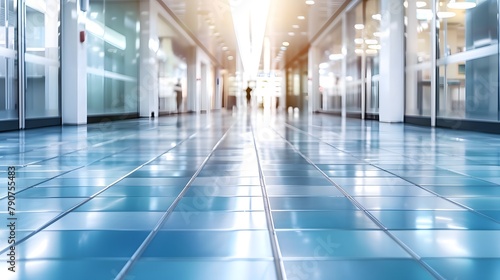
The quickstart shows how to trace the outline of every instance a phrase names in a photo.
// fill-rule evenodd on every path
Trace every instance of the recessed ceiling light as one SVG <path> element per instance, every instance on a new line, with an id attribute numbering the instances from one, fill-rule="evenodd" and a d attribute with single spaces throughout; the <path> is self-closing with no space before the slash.
<path id="1" fill-rule="evenodd" d="M 354 41 L 355 44 L 363 44 L 364 40 L 361 38 L 356 38 Z"/>
<path id="2" fill-rule="evenodd" d="M 308 5 L 314 5 L 315 3 L 315 1 L 309 0 L 308 0 L 304 2 Z"/>
<path id="3" fill-rule="evenodd" d="M 295 24 L 291 26 L 293 27 L 292 28 L 296 29 L 300 28 L 300 26 L 296 24 Z"/>
<path id="4" fill-rule="evenodd" d="M 377 50 L 381 49 L 381 46 L 379 45 L 369 45 L 368 48 Z"/>
<path id="5" fill-rule="evenodd" d="M 229 47 L 225 46 L 223 47 L 222 48 L 223 52 L 224 51 L 228 50 L 228 48 Z"/>
<path id="6" fill-rule="evenodd" d="M 233 60 L 235 58 L 232 56 L 228 56 L 227 59 L 229 60 Z"/>
<path id="7" fill-rule="evenodd" d="M 362 24 L 355 24 L 354 28 L 358 30 L 360 30 L 364 29 L 364 25 Z"/>
<path id="8" fill-rule="evenodd" d="M 289 42 L 284 41 L 282 44 L 282 45 L 286 47 L 290 45 Z"/>
<path id="9" fill-rule="evenodd" d="M 291 36 L 295 36 L 295 33 L 293 32 L 288 32 L 288 35 Z"/>
<path id="10" fill-rule="evenodd" d="M 380 21 L 381 19 L 381 14 L 374 14 L 373 16 L 372 14 L 372 19 Z"/>
<path id="11" fill-rule="evenodd" d="M 285 51 L 287 48 L 284 46 L 283 45 L 280 49 L 283 51 Z"/>
<path id="12" fill-rule="evenodd" d="M 426 6 L 428 4 L 424 1 L 417 1 L 416 3 L 416 7 L 418 8 L 422 8 Z M 406 0 L 403 4 L 405 8 L 408 8 L 408 3 Z"/>
<path id="13" fill-rule="evenodd" d="M 416 7 L 419 8 L 425 7 L 427 4 L 425 1 L 417 1 L 416 3 Z"/>
<path id="14" fill-rule="evenodd" d="M 300 15 L 296 18 L 300 20 L 304 20 L 306 18 L 304 17 L 306 16 Z"/>
<path id="15" fill-rule="evenodd" d="M 381 36 L 381 32 L 375 32 L 374 31 L 373 36 L 378 37 L 379 37 Z"/>
<path id="16" fill-rule="evenodd" d="M 378 41 L 374 39 L 366 39 L 365 42 L 367 45 L 377 45 L 378 43 Z"/>
<path id="17" fill-rule="evenodd" d="M 339 53 L 341 54 L 331 54 L 329 55 L 329 59 L 333 61 L 340 60 L 344 57 L 343 54 Z"/>
<path id="18" fill-rule="evenodd" d="M 451 18 L 457 15 L 456 14 L 455 12 L 449 12 L 451 11 L 446 12 L 442 11 L 444 12 L 437 12 L 437 17 L 442 19 Z"/>
<path id="19" fill-rule="evenodd" d="M 475 1 L 459 0 L 450 0 L 450 2 L 446 5 L 450 8 L 455 9 L 463 9 L 461 10 L 470 9 L 476 7 L 476 5 Z"/>

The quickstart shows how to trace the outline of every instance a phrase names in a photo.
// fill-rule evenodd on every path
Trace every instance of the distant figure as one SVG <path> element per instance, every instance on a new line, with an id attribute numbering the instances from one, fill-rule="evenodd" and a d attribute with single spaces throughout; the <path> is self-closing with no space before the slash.
<path id="1" fill-rule="evenodd" d="M 248 85 L 246 89 L 246 93 L 247 105 L 250 106 L 251 104 L 251 96 L 252 88 L 249 86 Z"/>
<path id="2" fill-rule="evenodd" d="M 181 81 L 179 77 L 175 85 L 174 90 L 176 94 L 177 112 L 180 112 L 182 103 L 182 98 L 183 100 L 182 94 L 182 90 Z"/>

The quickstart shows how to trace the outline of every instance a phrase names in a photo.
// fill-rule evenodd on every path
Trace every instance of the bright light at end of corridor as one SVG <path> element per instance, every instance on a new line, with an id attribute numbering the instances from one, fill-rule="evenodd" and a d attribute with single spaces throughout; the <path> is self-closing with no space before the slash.
<path id="1" fill-rule="evenodd" d="M 252 1 L 240 1 L 242 5 L 231 4 L 231 13 L 234 24 L 235 32 L 241 60 L 244 70 L 248 75 L 253 76 L 257 74 L 262 51 L 262 47 L 264 43 L 264 36 L 266 27 L 269 8 L 270 4 L 270 0 L 256 0 Z"/>

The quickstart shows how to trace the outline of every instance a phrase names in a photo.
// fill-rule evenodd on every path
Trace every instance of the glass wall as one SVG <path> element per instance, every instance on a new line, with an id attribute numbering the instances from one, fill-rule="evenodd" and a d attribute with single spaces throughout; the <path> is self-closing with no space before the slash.
<path id="1" fill-rule="evenodd" d="M 164 17 L 158 14 L 157 21 L 157 31 L 159 43 L 159 49 L 157 53 L 158 69 L 159 100 L 158 101 L 160 114 L 166 114 L 178 112 L 183 112 L 187 111 L 187 83 L 187 59 L 191 46 L 185 40 L 168 22 Z"/>
<path id="2" fill-rule="evenodd" d="M 485 0 L 469 3 L 476 4 L 475 8 L 471 5 L 469 9 L 460 9 L 452 5 L 439 6 L 437 31 L 439 32 L 438 50 L 439 58 L 437 62 L 439 71 L 438 116 L 452 118 L 461 118 L 481 120 L 498 121 L 498 69 L 499 65 L 498 54 L 498 13 L 497 0 Z"/>
<path id="3" fill-rule="evenodd" d="M 432 34 L 431 29 L 433 17 L 430 0 L 424 0 L 420 1 L 412 0 L 404 2 L 405 12 L 406 36 L 407 40 L 406 45 L 406 101 L 405 114 L 412 116 L 423 116 L 430 117 L 431 113 L 431 85 L 432 65 L 431 67 L 432 51 Z"/>
<path id="4" fill-rule="evenodd" d="M 380 22 L 381 18 L 380 9 L 380 0 L 367 0 L 365 3 L 364 26 L 363 34 L 364 42 L 365 64 L 366 90 L 365 88 L 366 96 L 366 113 L 377 114 L 379 109 L 379 68 L 380 30 Z"/>
<path id="5" fill-rule="evenodd" d="M 59 30 L 60 22 L 59 20 L 60 0 L 26 0 L 26 6 L 25 33 L 25 45 L 26 51 L 25 55 L 26 87 L 26 119 L 31 119 L 53 117 L 60 117 L 59 75 Z"/>
<path id="6" fill-rule="evenodd" d="M 379 76 L 379 54 L 380 44 L 379 40 L 380 16 L 380 7 L 379 0 L 367 0 L 358 3 L 346 11 L 344 17 L 340 16 L 334 24 L 323 41 L 318 44 L 320 52 L 319 78 L 321 99 L 321 110 L 341 113 L 344 95 L 345 96 L 346 112 L 360 114 L 364 111 L 368 113 L 377 114 L 379 102 L 379 86 L 378 82 Z M 363 98 L 365 108 L 363 109 Z"/>
<path id="7" fill-rule="evenodd" d="M 436 87 L 436 106 L 437 118 L 473 120 L 499 121 L 499 105 L 498 76 L 499 72 L 498 25 L 498 0 L 478 0 L 473 1 L 441 3 L 437 4 L 436 25 L 436 85 L 431 85 L 431 67 L 430 59 L 432 50 L 431 39 L 433 35 L 431 29 L 433 17 L 430 1 L 408 1 L 407 10 L 407 78 L 406 115 L 413 115 L 430 116 L 431 106 L 431 86 Z"/>
<path id="8" fill-rule="evenodd" d="M 17 0 L 0 0 L 0 83 L 0 121 L 9 120 L 18 120 L 18 87 L 17 50 L 17 33 Z"/>
<path id="9" fill-rule="evenodd" d="M 307 110 L 308 102 L 307 104 L 308 88 L 308 61 L 306 55 L 299 60 L 294 63 L 292 67 L 287 69 L 287 76 L 286 80 L 287 86 L 286 107 L 299 108 L 299 110 Z"/>
<path id="10" fill-rule="evenodd" d="M 356 7 L 348 11 L 346 15 L 346 40 L 345 44 L 346 48 L 346 74 L 345 78 L 346 92 L 345 99 L 346 97 L 346 111 L 353 113 L 361 113 L 361 95 L 363 79 L 362 78 L 362 63 L 364 50 L 364 31 L 363 8 L 363 4 L 359 3 Z"/>
<path id="11" fill-rule="evenodd" d="M 321 59 L 322 63 L 320 64 L 319 77 L 321 109 L 327 111 L 341 112 L 342 108 L 342 88 L 341 84 L 344 78 L 342 70 L 342 65 L 344 56 L 342 53 L 342 28 L 341 23 L 337 23 L 332 29 L 324 43 L 320 48 L 322 54 Z"/>
<path id="12" fill-rule="evenodd" d="M 139 24 L 138 1 L 91 1 L 86 27 L 88 32 L 87 62 L 88 115 L 112 115 L 138 113 L 138 77 L 139 43 Z"/>

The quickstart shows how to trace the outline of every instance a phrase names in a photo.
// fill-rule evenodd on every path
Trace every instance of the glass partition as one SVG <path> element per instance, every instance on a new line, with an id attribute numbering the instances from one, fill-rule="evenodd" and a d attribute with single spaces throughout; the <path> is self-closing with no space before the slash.
<path id="1" fill-rule="evenodd" d="M 365 90 L 366 94 L 366 112 L 374 114 L 378 113 L 379 105 L 379 59 L 380 39 L 380 22 L 381 18 L 380 9 L 380 0 L 367 0 L 365 10 L 364 37 L 365 66 L 366 88 Z"/>
<path id="2" fill-rule="evenodd" d="M 112 115 L 138 113 L 138 87 L 137 83 L 139 51 L 138 38 L 139 30 L 138 5 L 136 1 L 91 1 L 86 28 L 88 32 L 87 63 L 88 115 Z"/>
<path id="3" fill-rule="evenodd" d="M 0 31 L 0 121 L 17 120 L 19 116 L 18 107 L 18 79 L 17 56 L 17 33 L 17 1 L 13 0 L 0 0 L 0 22 L 1 26 Z"/>
<path id="4" fill-rule="evenodd" d="M 321 61 L 319 72 L 319 80 L 321 99 L 321 109 L 327 111 L 333 111 L 340 112 L 342 109 L 342 88 L 341 83 L 344 77 L 342 70 L 342 66 L 344 57 L 342 53 L 342 32 L 341 23 L 338 23 L 333 27 L 328 41 L 324 42 L 326 43 L 319 48 L 322 52 Z"/>
<path id="5" fill-rule="evenodd" d="M 357 113 L 361 112 L 361 96 L 363 79 L 362 81 L 362 60 L 364 57 L 364 33 L 363 4 L 359 3 L 356 7 L 346 13 L 346 29 L 347 33 L 345 34 L 346 42 L 346 74 L 345 78 L 346 92 L 345 99 L 346 97 L 346 108 L 347 112 L 353 112 Z"/>
<path id="6" fill-rule="evenodd" d="M 26 119 L 56 117 L 60 117 L 59 75 L 59 25 L 60 27 L 59 14 L 60 4 L 59 0 L 26 0 L 25 37 L 25 45 L 26 51 L 25 55 L 26 101 L 25 107 L 26 111 Z"/>
<path id="7" fill-rule="evenodd" d="M 430 0 L 412 0 L 404 2 L 405 12 L 406 38 L 406 96 L 405 115 L 410 116 L 416 116 L 431 117 L 431 78 L 432 72 L 431 68 L 432 34 L 431 30 L 433 14 L 432 13 L 432 5 Z"/>
<path id="8" fill-rule="evenodd" d="M 498 69 L 499 65 L 498 52 L 498 7 L 497 0 L 483 0 L 481 1 L 469 1 L 467 7 L 463 7 L 456 4 L 439 5 L 437 15 L 437 31 L 439 35 L 438 46 L 438 100 L 438 117 L 478 120 L 498 121 Z"/>
<path id="9" fill-rule="evenodd" d="M 405 2 L 406 12 L 406 52 L 407 56 L 406 77 L 407 90 L 406 95 L 406 115 L 430 116 L 431 110 L 431 90 L 434 86 L 436 90 L 436 106 L 437 118 L 452 118 L 457 119 L 499 121 L 498 72 L 499 64 L 498 51 L 498 0 L 491 0 L 435 2 L 413 0 Z M 437 10 L 435 19 L 436 29 L 436 85 L 431 85 L 432 68 L 430 59 L 432 48 L 431 43 L 432 33 L 430 27 L 434 19 L 431 8 L 431 3 L 436 3 Z"/>

